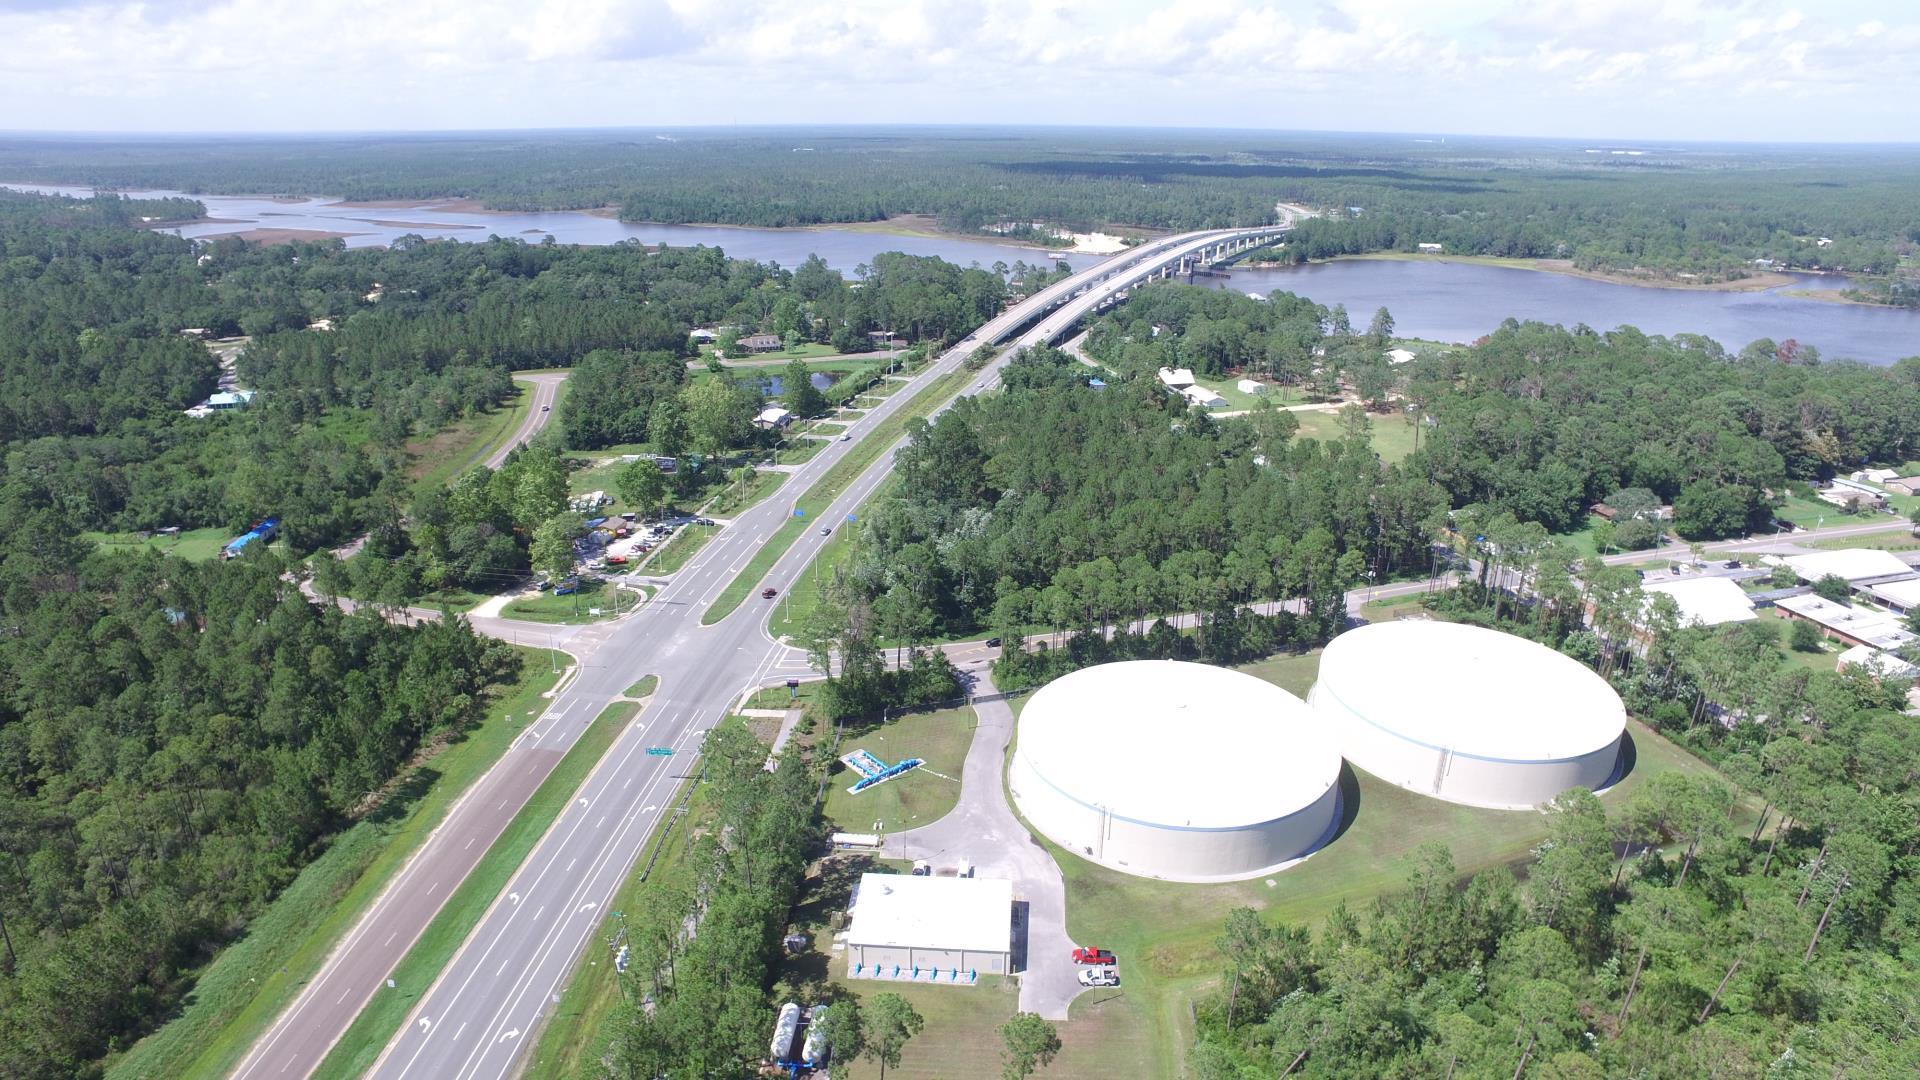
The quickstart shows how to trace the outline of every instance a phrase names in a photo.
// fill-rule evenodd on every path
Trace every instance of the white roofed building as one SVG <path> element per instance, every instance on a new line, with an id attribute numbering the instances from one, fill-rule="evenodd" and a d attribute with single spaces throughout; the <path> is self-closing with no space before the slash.
<path id="1" fill-rule="evenodd" d="M 1011 881 L 1003 879 L 864 873 L 855 890 L 846 940 L 847 973 L 852 977 L 943 983 L 972 984 L 977 975 L 1006 975 L 1011 967 L 1013 902 Z"/>
<path id="2" fill-rule="evenodd" d="M 1208 388 L 1197 385 L 1192 385 L 1181 388 L 1180 393 L 1190 404 L 1205 408 L 1217 408 L 1224 407 L 1227 403 L 1226 399 L 1218 393 Z"/>
<path id="3" fill-rule="evenodd" d="M 1735 622 L 1751 621 L 1758 618 L 1752 601 L 1744 590 L 1730 578 L 1717 576 L 1703 576 L 1645 584 L 1642 589 L 1650 595 L 1662 593 L 1672 597 L 1679 609 L 1680 625 L 1712 626 Z"/>
<path id="4" fill-rule="evenodd" d="M 1837 659 L 1836 670 L 1843 671 L 1855 667 L 1863 668 L 1878 678 L 1913 679 L 1920 676 L 1920 668 L 1889 652 L 1866 645 L 1856 645 L 1842 652 Z"/>
<path id="5" fill-rule="evenodd" d="M 1884 612 L 1831 601 L 1817 595 L 1809 593 L 1778 598 L 1774 606 L 1783 618 L 1808 621 L 1819 627 L 1823 635 L 1850 645 L 1867 645 L 1882 649 L 1902 648 L 1916 640 L 1916 636 L 1905 628 L 1901 620 Z"/>
<path id="6" fill-rule="evenodd" d="M 1248 394 L 1265 394 L 1269 389 L 1268 385 L 1257 380 L 1244 378 L 1237 381 L 1237 388 L 1240 392 Z"/>
<path id="7" fill-rule="evenodd" d="M 783 428 L 790 424 L 794 418 L 793 414 L 787 409 L 776 406 L 770 406 L 763 409 L 752 422 L 755 427 L 764 430 L 773 430 Z"/>
<path id="8" fill-rule="evenodd" d="M 1191 370 L 1184 368 L 1161 368 L 1158 372 L 1158 377 L 1161 382 L 1168 387 L 1176 390 L 1193 385 L 1195 380 Z"/>
<path id="9" fill-rule="evenodd" d="M 1838 577 L 1850 584 L 1873 578 L 1891 578 L 1913 575 L 1915 570 L 1889 551 L 1874 549 L 1844 549 L 1789 557 L 1784 560 L 1802 580 L 1812 584 L 1828 576 Z"/>

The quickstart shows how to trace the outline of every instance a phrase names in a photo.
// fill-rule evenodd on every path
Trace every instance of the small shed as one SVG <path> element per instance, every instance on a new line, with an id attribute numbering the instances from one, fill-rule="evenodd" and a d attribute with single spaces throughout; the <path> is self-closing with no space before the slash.
<path id="1" fill-rule="evenodd" d="M 1268 388 L 1267 384 L 1251 379 L 1244 378 L 1237 381 L 1237 388 L 1240 392 L 1248 394 L 1263 394 L 1267 392 Z"/>

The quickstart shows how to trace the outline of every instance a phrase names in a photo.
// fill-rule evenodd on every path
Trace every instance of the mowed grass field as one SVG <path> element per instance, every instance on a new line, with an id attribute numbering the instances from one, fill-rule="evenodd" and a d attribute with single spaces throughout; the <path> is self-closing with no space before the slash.
<path id="1" fill-rule="evenodd" d="M 1415 447 L 1417 427 L 1415 422 L 1402 413 L 1370 414 L 1372 445 L 1383 461 L 1390 463 L 1402 460 L 1411 454 Z M 1322 441 L 1334 441 L 1345 437 L 1337 412 L 1301 411 L 1294 414 L 1301 424 L 1295 438 L 1312 438 Z"/>
<path id="2" fill-rule="evenodd" d="M 962 769 L 977 721 L 971 707 L 907 714 L 883 724 L 842 733 L 840 748 L 843 754 L 862 748 L 891 765 L 911 756 L 924 759 L 926 765 L 854 795 L 847 790 L 860 776 L 837 760 L 831 765 L 823 814 L 836 829 L 853 832 L 895 832 L 933 823 L 957 805 Z"/>
<path id="3" fill-rule="evenodd" d="M 207 561 L 217 557 L 225 545 L 240 534 L 230 529 L 217 526 L 183 531 L 173 535 L 154 534 L 144 538 L 135 533 L 113 533 L 89 531 L 80 534 L 82 539 L 93 542 L 107 552 L 133 552 L 145 548 L 191 561 Z"/>
<path id="4" fill-rule="evenodd" d="M 320 967 L 330 951 L 443 818 L 456 799 L 491 768 L 512 741 L 545 706 L 545 694 L 558 678 L 544 650 L 521 649 L 523 672 L 516 684 L 496 690 L 481 724 L 462 738 L 423 756 L 377 811 L 340 834 L 251 925 L 246 936 L 220 953 L 199 976 L 191 998 L 181 1015 L 110 1064 L 107 1075 L 115 1080 L 225 1075 Z"/>

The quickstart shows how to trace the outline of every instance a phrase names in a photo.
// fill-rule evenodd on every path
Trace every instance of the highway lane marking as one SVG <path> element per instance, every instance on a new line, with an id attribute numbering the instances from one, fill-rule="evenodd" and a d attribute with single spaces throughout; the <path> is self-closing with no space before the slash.
<path id="1" fill-rule="evenodd" d="M 346 989 L 336 1001 L 336 1005 L 343 1003 L 351 992 L 351 988 Z"/>
<path id="2" fill-rule="evenodd" d="M 389 936 L 383 943 L 382 948 L 389 946 L 397 935 L 397 931 Z"/>
<path id="3" fill-rule="evenodd" d="M 457 1041 L 460 1036 L 464 1031 L 468 1023 L 463 1022 L 456 1032 L 453 1038 Z"/>
<path id="4" fill-rule="evenodd" d="M 542 905 L 536 912 L 533 918 L 536 922 L 539 920 L 545 909 L 545 905 Z"/>
<path id="5" fill-rule="evenodd" d="M 436 880 L 426 889 L 426 895 L 431 895 L 437 887 L 438 883 Z"/>
<path id="6" fill-rule="evenodd" d="M 477 838 L 471 836 L 463 849 L 463 850 L 470 849 Z"/>
<path id="7" fill-rule="evenodd" d="M 565 869 L 562 873 L 571 873 L 574 867 L 577 862 L 577 858 L 570 861 Z"/>
<path id="8" fill-rule="evenodd" d="M 605 818 L 603 814 L 596 822 L 595 829 L 599 828 L 604 825 Z"/>
<path id="9" fill-rule="evenodd" d="M 502 943 L 514 917 L 520 909 L 519 892 L 509 894 L 512 906 L 504 925 L 498 928 L 480 956 L 477 965 L 486 963 L 494 949 Z M 442 979 L 457 966 L 480 931 L 477 926 L 449 963 L 442 970 Z M 614 767 L 624 769 L 643 747 L 642 741 L 628 733 L 623 733 L 622 738 L 633 738 L 625 754 Z M 470 971 L 455 990 L 444 1011 L 450 1012 L 472 983 L 473 975 Z M 559 853 L 555 851 L 535 875 L 532 882 L 524 886 L 529 892 L 540 884 L 548 870 L 552 869 Z M 562 850 L 573 840 L 585 817 L 581 817 L 566 834 L 557 841 Z M 424 1043 L 401 1069 L 398 1075 L 405 1076 L 426 1048 Z M 427 1005 L 441 985 L 437 979 L 421 1002 L 421 1007 Z M 589 782 L 594 779 L 611 763 L 604 758 L 595 768 Z M 542 839 L 542 845 L 555 838 L 555 833 L 550 830 Z M 383 1053 L 381 1060 L 375 1061 L 375 1072 L 386 1059 Z M 668 776 L 668 770 L 658 770 L 657 776 Z M 486 918 L 491 920 L 498 908 L 488 912 Z M 533 918 L 538 921 L 539 912 Z"/>

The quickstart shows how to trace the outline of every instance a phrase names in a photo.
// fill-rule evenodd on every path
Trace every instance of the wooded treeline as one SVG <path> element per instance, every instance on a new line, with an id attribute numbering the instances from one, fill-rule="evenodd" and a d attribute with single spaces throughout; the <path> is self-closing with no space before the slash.
<path id="1" fill-rule="evenodd" d="M 192 987 L 191 973 L 234 938 L 429 736 L 456 734 L 479 716 L 485 690 L 518 667 L 510 650 L 455 623 L 406 628 L 308 603 L 269 551 L 224 564 L 194 564 L 149 553 L 121 557 L 94 553 L 51 511 L 38 511 L 9 528 L 0 578 L 0 810 L 0 918 L 7 942 L 0 977 L 0 1076 L 93 1076 L 99 1056 L 130 1043 L 175 1009 Z"/>
<path id="2" fill-rule="evenodd" d="M 424 139 L 399 137 L 140 142 L 13 139 L 0 147 L 0 173 L 23 179 L 236 194 L 299 193 L 362 199 L 473 197 L 504 210 L 617 208 L 623 220 L 779 226 L 871 221 L 913 213 L 963 232 L 1040 222 L 1076 232 L 1112 224 L 1178 230 L 1270 221 L 1280 200 L 1329 212 L 1305 224 L 1281 258 L 1305 258 L 1442 243 L 1450 253 L 1570 259 L 1584 268 L 1720 279 L 1753 273 L 1756 258 L 1788 266 L 1886 274 L 1920 242 L 1914 153 L 1906 148 L 1641 147 L 1631 156 L 1576 142 L 1456 137 L 1439 144 L 1389 136 L 1288 133 L 877 128 L 865 131 L 679 131 L 672 140 L 590 133 L 535 133 Z"/>

